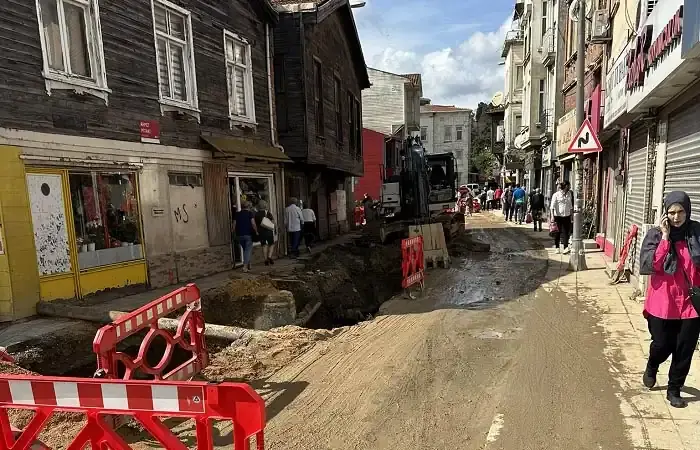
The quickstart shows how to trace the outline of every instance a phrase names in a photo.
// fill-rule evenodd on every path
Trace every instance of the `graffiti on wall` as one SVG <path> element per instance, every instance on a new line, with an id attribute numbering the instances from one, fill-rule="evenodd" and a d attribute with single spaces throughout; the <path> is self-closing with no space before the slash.
<path id="1" fill-rule="evenodd" d="M 174 213 L 175 218 L 176 222 L 188 223 L 189 221 L 189 214 L 187 211 L 187 206 L 186 204 L 182 204 L 182 205 L 174 209 L 173 213 Z M 194 208 L 197 208 L 197 204 L 194 204 Z"/>
<path id="2" fill-rule="evenodd" d="M 27 186 L 30 199 L 32 219 L 39 275 L 49 275 L 71 272 L 67 225 L 62 186 L 62 176 L 55 174 L 27 174 Z"/>
<path id="3" fill-rule="evenodd" d="M 170 208 L 172 212 L 171 219 L 171 224 L 173 235 L 173 248 L 178 252 L 209 247 L 205 201 L 204 188 L 200 186 L 184 186 L 170 185 Z"/>

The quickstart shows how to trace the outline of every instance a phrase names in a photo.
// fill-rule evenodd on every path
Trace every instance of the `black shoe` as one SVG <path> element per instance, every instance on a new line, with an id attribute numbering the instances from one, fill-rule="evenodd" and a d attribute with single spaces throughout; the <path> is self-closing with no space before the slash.
<path id="1" fill-rule="evenodd" d="M 647 368 L 644 373 L 643 378 L 643 383 L 648 389 L 652 389 L 656 384 L 656 372 L 652 371 L 651 370 Z"/>
<path id="2" fill-rule="evenodd" d="M 272 265 L 274 265 L 275 264 L 273 259 L 271 257 L 269 260 L 269 264 Z"/>
<path id="3" fill-rule="evenodd" d="M 269 266 L 270 264 L 269 259 L 266 259 L 264 263 L 266 265 L 264 266 Z"/>
<path id="4" fill-rule="evenodd" d="M 684 408 L 688 406 L 688 402 L 680 396 L 680 391 L 672 391 L 668 390 L 667 393 L 667 399 L 670 403 L 672 407 L 677 408 Z"/>

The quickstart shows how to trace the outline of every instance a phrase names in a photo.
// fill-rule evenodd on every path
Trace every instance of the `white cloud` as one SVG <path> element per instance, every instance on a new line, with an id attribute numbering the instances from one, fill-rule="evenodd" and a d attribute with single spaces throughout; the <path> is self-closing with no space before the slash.
<path id="1" fill-rule="evenodd" d="M 446 40 L 438 27 L 428 33 L 419 25 L 414 29 L 398 29 L 382 22 L 372 10 L 356 15 L 366 61 L 369 66 L 395 73 L 417 72 L 422 74 L 424 96 L 430 98 L 434 104 L 454 104 L 458 106 L 475 108 L 480 101 L 489 101 L 495 92 L 503 90 L 504 82 L 503 66 L 499 66 L 501 51 L 506 31 L 510 29 L 510 19 L 493 32 L 474 31 L 467 39 L 451 46 L 440 45 L 440 41 Z M 466 23 L 455 23 L 442 28 L 442 33 L 459 32 L 463 33 L 474 29 L 474 25 Z"/>

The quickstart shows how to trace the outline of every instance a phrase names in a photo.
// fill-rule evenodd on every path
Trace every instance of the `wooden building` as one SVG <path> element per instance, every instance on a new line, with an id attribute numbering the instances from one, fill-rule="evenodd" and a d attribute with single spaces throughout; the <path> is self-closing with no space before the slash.
<path id="1" fill-rule="evenodd" d="M 275 34 L 275 51 L 274 66 L 280 143 L 296 164 L 286 169 L 286 197 L 297 197 L 310 204 L 317 214 L 321 239 L 347 231 L 351 221 L 353 178 L 363 175 L 362 130 L 362 90 L 371 86 L 351 8 L 348 0 L 273 0 L 280 17 Z"/>

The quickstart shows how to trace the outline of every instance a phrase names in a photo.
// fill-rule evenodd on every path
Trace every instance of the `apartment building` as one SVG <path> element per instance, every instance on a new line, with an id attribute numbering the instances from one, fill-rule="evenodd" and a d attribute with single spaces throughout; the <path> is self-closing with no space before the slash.
<path id="1" fill-rule="evenodd" d="M 453 106 L 427 104 L 420 107 L 420 137 L 427 153 L 439 153 L 452 152 L 456 161 L 457 178 L 458 184 L 466 184 L 470 182 L 469 173 L 471 168 L 470 163 L 471 130 L 472 122 L 472 110 L 465 108 L 461 108 Z"/>
<path id="2" fill-rule="evenodd" d="M 501 53 L 505 66 L 505 81 L 503 107 L 504 111 L 504 147 L 503 166 L 501 172 L 502 180 L 512 182 L 522 182 L 522 170 L 524 166 L 520 157 L 521 152 L 517 151 L 515 140 L 521 133 L 523 126 L 523 97 L 524 75 L 524 34 L 521 28 L 521 21 L 524 10 L 524 1 L 518 1 L 515 5 L 511 30 L 507 32 L 505 38 Z"/>

